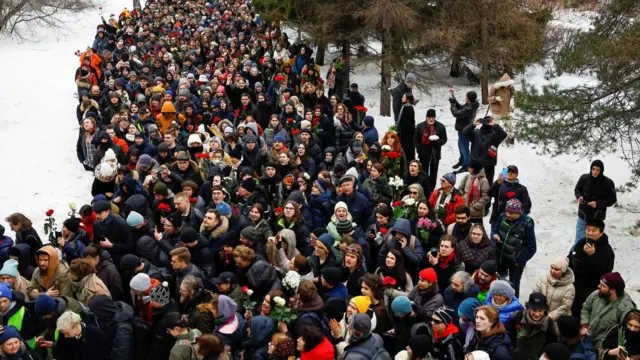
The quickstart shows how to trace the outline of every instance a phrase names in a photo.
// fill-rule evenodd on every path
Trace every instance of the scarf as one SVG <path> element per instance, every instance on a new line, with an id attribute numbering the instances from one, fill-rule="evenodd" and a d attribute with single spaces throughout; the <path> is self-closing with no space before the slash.
<path id="1" fill-rule="evenodd" d="M 470 176 L 471 183 L 468 198 L 468 204 L 472 204 L 472 202 L 480 197 L 480 192 L 478 184 L 478 179 L 479 175 L 475 174 Z"/>
<path id="2" fill-rule="evenodd" d="M 75 293 L 76 293 L 78 301 L 84 304 L 87 298 L 88 294 L 89 291 L 87 286 L 86 286 L 92 274 L 86 276 L 79 281 L 72 281 L 72 288 Z"/>
<path id="3" fill-rule="evenodd" d="M 495 302 L 493 296 L 491 302 L 492 304 L 492 306 L 498 310 L 507 306 L 507 305 L 511 303 L 508 301 L 504 301 L 506 302 L 500 305 L 497 305 Z"/>
<path id="4" fill-rule="evenodd" d="M 465 353 L 468 352 L 468 347 L 472 344 L 475 333 L 475 325 L 473 322 L 464 320 L 460 320 L 460 328 L 465 334 L 465 341 L 463 345 L 463 349 Z"/>
<path id="5" fill-rule="evenodd" d="M 289 339 L 283 343 L 277 345 L 272 355 L 272 356 L 279 357 L 293 357 L 295 352 L 294 344 L 293 340 Z"/>
<path id="6" fill-rule="evenodd" d="M 493 281 L 497 280 L 497 276 L 495 274 L 494 276 L 488 283 L 484 284 L 480 284 L 478 281 L 478 272 L 476 271 L 473 276 L 472 276 L 475 283 L 478 287 L 480 291 L 481 292 L 485 292 L 489 290 L 490 286 Z"/>
<path id="7" fill-rule="evenodd" d="M 527 324 L 534 325 L 538 327 L 541 327 L 547 323 L 547 317 L 546 315 L 542 317 L 539 321 L 535 321 L 530 315 L 529 311 L 525 309 L 524 313 L 524 317 Z"/>
<path id="8" fill-rule="evenodd" d="M 421 142 L 424 144 L 428 145 L 432 142 L 429 138 L 430 136 L 435 135 L 435 123 L 433 124 L 428 124 L 427 122 L 427 125 L 424 130 L 422 135 Z"/>
<path id="9" fill-rule="evenodd" d="M 458 329 L 453 323 L 449 323 L 442 333 L 440 334 L 435 331 L 433 332 L 434 336 L 434 339 L 436 343 L 440 342 L 448 336 L 453 334 L 457 334 L 459 330 Z"/>
<path id="10" fill-rule="evenodd" d="M 445 257 L 439 259 L 439 264 L 441 269 L 445 269 L 454 258 L 455 254 L 455 249 L 449 256 Z"/>

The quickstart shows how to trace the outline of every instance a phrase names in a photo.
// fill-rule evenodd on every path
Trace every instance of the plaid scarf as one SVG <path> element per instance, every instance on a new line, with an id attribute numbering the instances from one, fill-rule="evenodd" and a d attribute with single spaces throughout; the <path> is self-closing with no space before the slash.
<path id="1" fill-rule="evenodd" d="M 424 130 L 422 135 L 422 139 L 421 140 L 423 144 L 430 145 L 431 141 L 429 138 L 430 136 L 435 135 L 435 123 L 433 124 L 428 124 L 427 122 L 427 125 Z"/>

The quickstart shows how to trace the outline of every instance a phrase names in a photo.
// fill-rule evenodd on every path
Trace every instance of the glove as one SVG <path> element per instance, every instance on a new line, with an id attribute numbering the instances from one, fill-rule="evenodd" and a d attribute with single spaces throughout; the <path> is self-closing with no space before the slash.
<path id="1" fill-rule="evenodd" d="M 494 98 L 498 101 L 502 101 L 502 97 L 501 96 L 497 96 Z"/>
<path id="2" fill-rule="evenodd" d="M 453 104 L 454 103 L 456 102 L 456 99 L 452 97 L 450 97 L 449 100 L 449 102 Z"/>
<path id="3" fill-rule="evenodd" d="M 435 141 L 439 140 L 439 136 L 435 135 L 431 135 L 430 137 L 429 135 L 429 140 L 431 141 Z"/>

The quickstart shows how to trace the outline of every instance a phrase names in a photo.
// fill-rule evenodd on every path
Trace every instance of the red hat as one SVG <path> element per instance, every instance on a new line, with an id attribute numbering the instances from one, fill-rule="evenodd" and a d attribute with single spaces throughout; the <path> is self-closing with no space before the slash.
<path id="1" fill-rule="evenodd" d="M 419 277 L 431 283 L 436 283 L 437 281 L 437 276 L 435 270 L 432 268 L 426 268 L 419 272 Z"/>
<path id="2" fill-rule="evenodd" d="M 616 290 L 617 296 L 621 296 L 625 288 L 625 283 L 621 275 L 617 272 L 611 272 L 602 276 L 600 280 L 610 288 Z"/>

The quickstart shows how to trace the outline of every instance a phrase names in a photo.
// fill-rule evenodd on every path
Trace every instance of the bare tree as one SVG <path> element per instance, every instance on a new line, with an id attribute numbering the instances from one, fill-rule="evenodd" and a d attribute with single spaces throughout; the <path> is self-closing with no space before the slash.
<path id="1" fill-rule="evenodd" d="M 65 23 L 65 16 L 81 13 L 97 5 L 93 0 L 0 0 L 0 34 L 16 36 L 21 39 L 29 38 L 33 34 L 32 30 L 39 27 L 43 27 L 51 29 L 61 29 Z"/>

